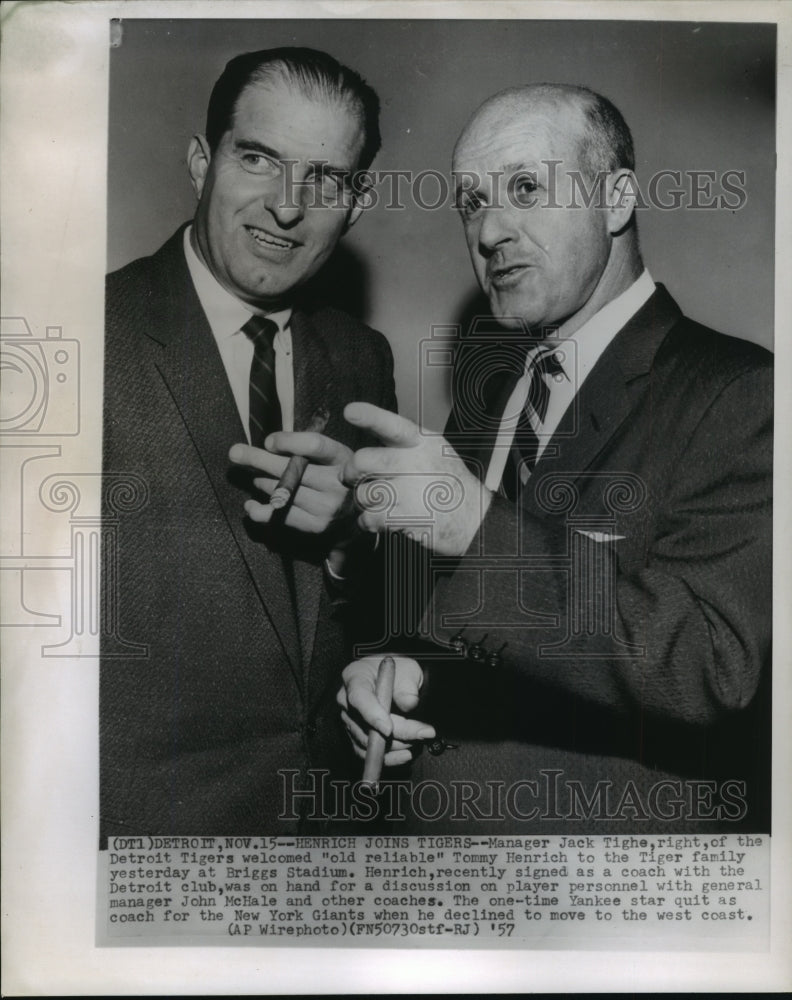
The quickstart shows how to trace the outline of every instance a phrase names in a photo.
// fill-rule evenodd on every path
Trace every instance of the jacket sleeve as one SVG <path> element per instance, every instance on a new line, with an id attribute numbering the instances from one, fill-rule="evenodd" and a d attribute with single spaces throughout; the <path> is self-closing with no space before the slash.
<path id="1" fill-rule="evenodd" d="M 507 643 L 494 667 L 481 662 L 480 671 L 516 672 L 538 692 L 549 689 L 622 714 L 640 712 L 686 724 L 707 724 L 750 703 L 770 649 L 772 594 L 772 369 L 768 366 L 740 373 L 725 385 L 707 408 L 685 444 L 662 497 L 651 498 L 658 511 L 638 565 L 622 566 L 617 541 L 576 534 L 571 541 L 566 524 L 538 517 L 496 495 L 469 551 L 456 565 L 440 569 L 424 631 L 436 641 L 447 642 L 465 617 L 486 608 L 491 618 L 468 631 L 468 639 L 487 631 L 487 649 L 494 650 Z M 559 655 L 559 642 L 577 620 L 594 621 L 598 613 L 613 626 L 582 637 L 568 655 Z M 515 601 L 515 574 L 502 571 L 509 560 L 519 568 L 519 608 Z M 607 587 L 586 586 L 593 566 Z M 453 669 L 444 670 L 445 680 L 453 684 Z"/>
<path id="2" fill-rule="evenodd" d="M 384 557 L 384 546 L 379 546 L 376 536 L 356 530 L 346 544 L 347 552 L 341 575 L 331 572 L 328 562 L 324 563 L 326 586 L 337 609 L 345 606 L 346 614 L 355 621 L 351 629 L 357 642 L 378 640 L 384 632 L 384 603 L 383 584 L 385 572 Z M 398 411 L 395 387 L 392 350 L 388 341 L 380 332 L 369 329 L 365 341 L 367 349 L 364 366 L 367 376 L 364 398 L 376 405 L 394 412 Z M 378 441 L 370 435 L 361 435 L 356 447 L 376 445 Z"/>
<path id="3" fill-rule="evenodd" d="M 379 388 L 379 406 L 393 412 L 398 412 L 398 406 L 395 388 L 393 354 L 389 343 L 383 334 L 376 333 L 374 344 L 374 352 L 377 368 L 377 375 L 376 384 Z"/>

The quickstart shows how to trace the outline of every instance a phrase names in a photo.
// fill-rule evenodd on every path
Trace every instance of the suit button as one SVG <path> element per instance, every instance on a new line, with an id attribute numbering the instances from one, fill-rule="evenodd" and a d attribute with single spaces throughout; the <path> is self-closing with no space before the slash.
<path id="1" fill-rule="evenodd" d="M 489 634 L 484 634 L 479 641 L 471 645 L 470 645 L 467 651 L 467 655 L 469 659 L 475 662 L 480 662 L 484 660 L 487 652 L 484 642 L 487 638 Z"/>
<path id="2" fill-rule="evenodd" d="M 494 669 L 500 666 L 501 660 L 501 654 L 508 644 L 509 643 L 503 643 L 501 647 L 497 651 L 491 652 L 488 654 L 485 661 L 487 666 Z"/>
<path id="3" fill-rule="evenodd" d="M 454 651 L 460 655 L 465 655 L 468 645 L 467 641 L 463 636 L 466 626 L 462 626 L 464 627 L 450 639 L 449 642 Z"/>
<path id="4" fill-rule="evenodd" d="M 304 732 L 307 737 L 312 737 L 316 735 L 317 731 L 317 727 L 315 723 L 307 723 L 304 729 Z"/>

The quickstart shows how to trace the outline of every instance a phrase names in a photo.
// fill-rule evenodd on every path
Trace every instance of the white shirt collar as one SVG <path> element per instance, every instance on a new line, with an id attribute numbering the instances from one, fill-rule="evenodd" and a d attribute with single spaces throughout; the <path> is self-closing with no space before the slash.
<path id="1" fill-rule="evenodd" d="M 188 267 L 194 286 L 215 338 L 229 337 L 237 333 L 253 314 L 253 310 L 229 292 L 220 284 L 194 250 L 190 237 L 193 226 L 188 226 L 184 234 L 184 251 Z M 266 315 L 276 323 L 281 331 L 287 327 L 293 310 L 286 308 Z"/>
<path id="2" fill-rule="evenodd" d="M 645 267 L 640 276 L 623 292 L 604 306 L 569 337 L 564 334 L 564 324 L 560 327 L 555 336 L 560 340 L 573 340 L 576 347 L 577 376 L 579 382 L 594 366 L 604 351 L 617 334 L 654 293 L 655 285 L 647 269 Z"/>

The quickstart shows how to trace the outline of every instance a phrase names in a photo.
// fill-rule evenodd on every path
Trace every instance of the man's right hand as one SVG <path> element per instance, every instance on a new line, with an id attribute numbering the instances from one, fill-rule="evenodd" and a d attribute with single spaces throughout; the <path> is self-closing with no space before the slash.
<path id="1" fill-rule="evenodd" d="M 355 515 L 350 491 L 341 480 L 341 474 L 352 453 L 347 446 L 323 434 L 312 432 L 280 432 L 271 433 L 266 440 L 264 449 L 242 444 L 233 445 L 229 454 L 230 460 L 236 464 L 250 467 L 265 474 L 254 479 L 254 484 L 264 492 L 271 495 L 291 456 L 302 455 L 310 460 L 286 514 L 285 523 L 288 527 L 311 534 L 320 534 L 331 529 L 344 538 L 352 535 Z M 245 504 L 245 512 L 254 521 L 268 524 L 274 512 L 273 506 L 250 499 Z"/>
<path id="2" fill-rule="evenodd" d="M 375 692 L 380 656 L 369 656 L 349 664 L 342 673 L 343 684 L 336 697 L 342 710 L 341 714 L 352 742 L 354 751 L 361 758 L 365 758 L 369 729 L 373 728 L 391 741 L 384 760 L 385 766 L 395 766 L 406 763 L 412 758 L 419 742 L 435 738 L 436 733 L 432 726 L 396 713 L 390 713 L 379 704 Z M 396 666 L 392 705 L 401 712 L 408 713 L 417 705 L 424 672 L 415 660 L 402 656 L 393 656 Z"/>

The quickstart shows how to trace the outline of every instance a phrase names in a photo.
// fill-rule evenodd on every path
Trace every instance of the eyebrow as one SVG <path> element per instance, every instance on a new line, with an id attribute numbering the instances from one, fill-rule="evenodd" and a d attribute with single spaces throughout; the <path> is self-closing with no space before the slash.
<path id="1" fill-rule="evenodd" d="M 256 140 L 250 139 L 237 139 L 234 143 L 234 149 L 249 150 L 261 153 L 278 160 L 282 159 L 281 154 L 274 149 Z"/>
<path id="2" fill-rule="evenodd" d="M 501 176 L 511 173 L 525 172 L 538 178 L 539 166 L 531 161 L 513 161 L 505 164 L 493 172 Z M 456 185 L 455 192 L 457 199 L 461 196 L 466 194 L 471 195 L 477 195 L 481 185 L 473 186 L 468 183 L 467 187 L 463 182 Z M 468 182 L 470 181 L 470 171 L 457 171 L 465 176 Z M 489 177 L 493 171 L 486 171 L 483 177 Z M 479 183 L 483 178 L 478 176 Z"/>
<path id="3" fill-rule="evenodd" d="M 235 150 L 251 151 L 263 154 L 280 162 L 299 162 L 289 157 L 285 157 L 278 151 L 255 139 L 242 138 L 234 141 Z M 345 168 L 331 165 L 326 161 L 308 161 L 312 167 L 321 167 L 321 175 L 345 176 L 353 173 L 353 168 Z"/>
<path id="4" fill-rule="evenodd" d="M 539 164 L 529 161 L 519 161 L 505 164 L 502 168 L 504 172 L 512 171 L 511 172 L 525 171 L 534 174 L 538 172 Z"/>

